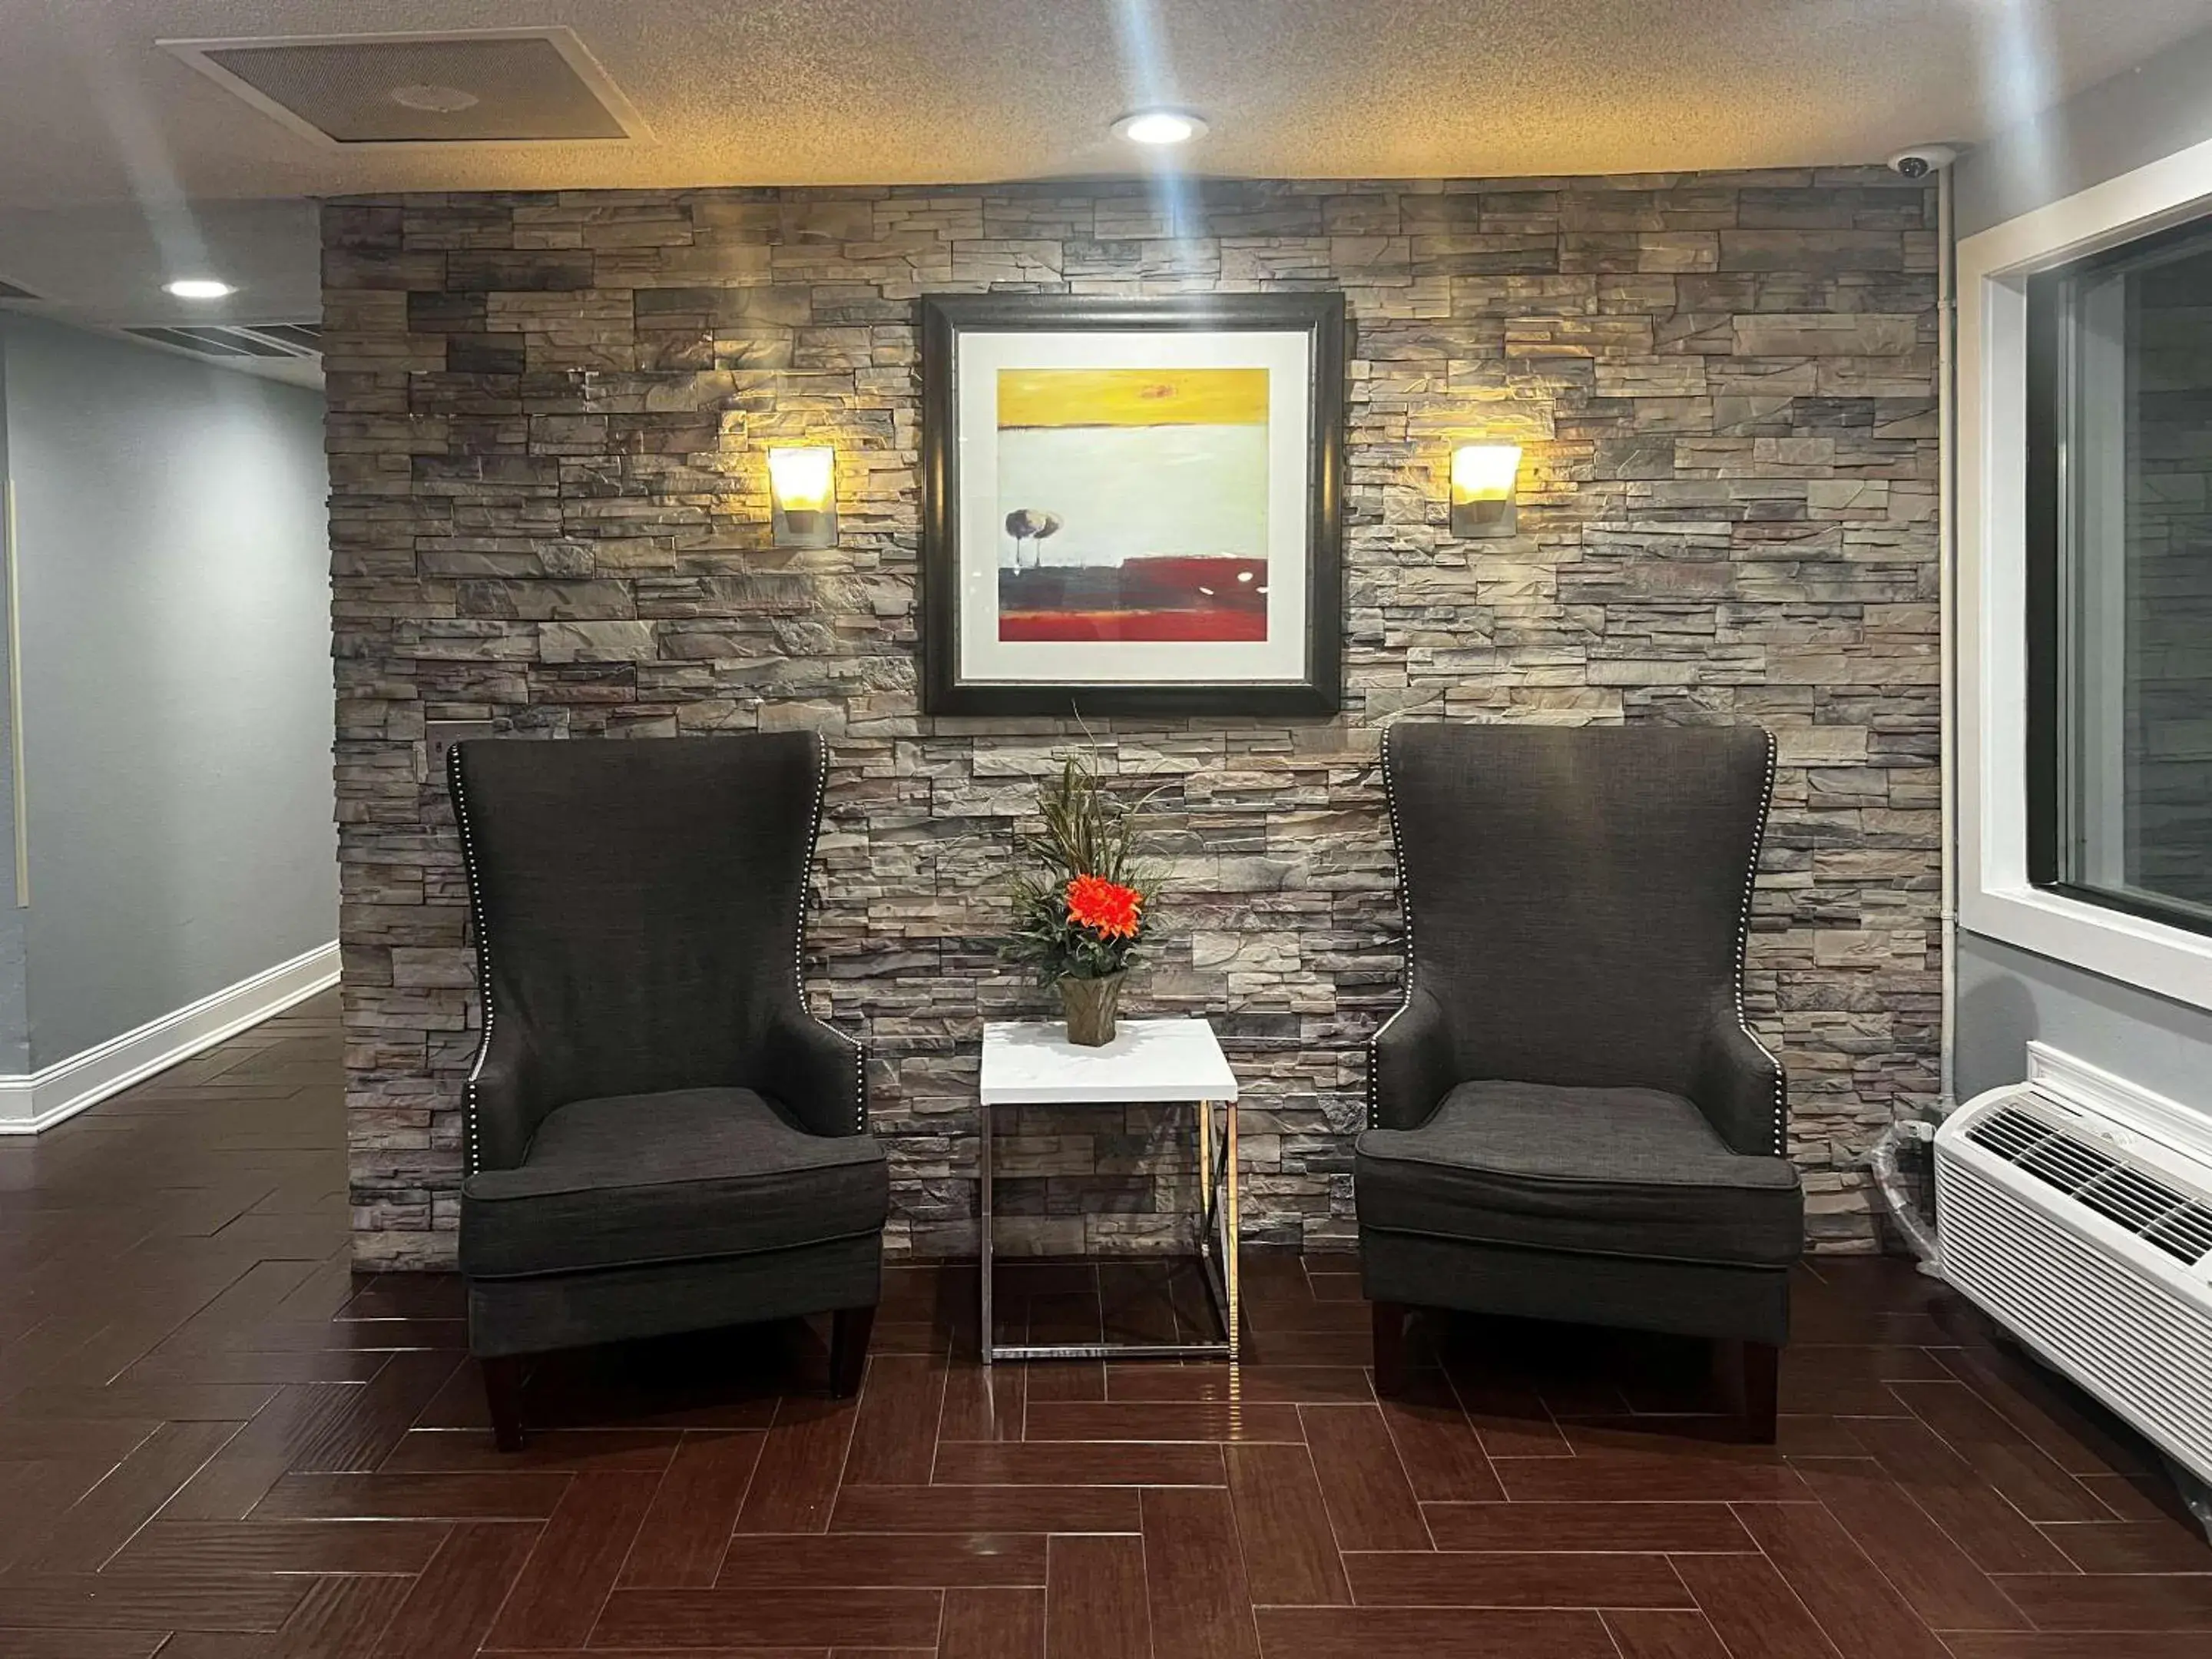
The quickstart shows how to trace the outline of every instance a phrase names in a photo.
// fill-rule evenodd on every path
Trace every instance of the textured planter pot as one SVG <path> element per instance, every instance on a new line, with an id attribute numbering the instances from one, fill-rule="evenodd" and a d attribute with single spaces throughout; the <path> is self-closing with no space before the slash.
<path id="1" fill-rule="evenodd" d="M 1078 1046 L 1098 1047 L 1110 1042 L 1115 1036 L 1120 993 L 1125 975 L 1116 974 L 1097 979 L 1063 978 L 1057 982 L 1063 1003 L 1068 1041 Z"/>

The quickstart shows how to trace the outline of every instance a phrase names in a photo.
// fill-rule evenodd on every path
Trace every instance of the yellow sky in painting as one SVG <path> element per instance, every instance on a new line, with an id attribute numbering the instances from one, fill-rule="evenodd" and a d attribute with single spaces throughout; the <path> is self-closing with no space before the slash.
<path id="1" fill-rule="evenodd" d="M 1000 369 L 998 374 L 998 425 L 1000 428 L 1096 426 L 1138 427 L 1176 424 L 1265 425 L 1268 411 L 1268 370 L 1262 368 L 1066 369 Z"/>

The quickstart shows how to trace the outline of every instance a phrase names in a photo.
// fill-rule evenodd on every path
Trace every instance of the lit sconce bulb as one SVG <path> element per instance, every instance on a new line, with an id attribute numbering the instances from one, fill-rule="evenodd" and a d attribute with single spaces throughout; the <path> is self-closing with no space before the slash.
<path id="1" fill-rule="evenodd" d="M 1518 445 L 1464 445 L 1454 450 L 1451 463 L 1450 511 L 1452 535 L 1462 538 L 1510 536 L 1516 532 L 1516 483 L 1521 453 Z"/>
<path id="2" fill-rule="evenodd" d="M 823 548 L 836 544 L 837 530 L 835 501 L 835 451 L 826 447 L 771 447 L 768 459 L 771 485 L 773 541 L 778 547 Z"/>

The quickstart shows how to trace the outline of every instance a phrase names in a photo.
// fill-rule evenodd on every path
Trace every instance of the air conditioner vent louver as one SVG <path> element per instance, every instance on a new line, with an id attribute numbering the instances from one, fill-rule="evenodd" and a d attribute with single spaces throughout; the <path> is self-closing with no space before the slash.
<path id="1" fill-rule="evenodd" d="M 2052 1134 L 2019 1158 L 2021 1167 L 2062 1191 L 2078 1194 L 2087 1184 L 2118 1168 L 2115 1161 L 2066 1135 Z"/>
<path id="2" fill-rule="evenodd" d="M 0 301 L 35 301 L 40 296 L 30 290 L 13 283 L 0 278 Z"/>
<path id="3" fill-rule="evenodd" d="M 2003 1108 L 1972 1129 L 1969 1138 L 2008 1160 L 2016 1162 L 2020 1155 L 2049 1133 L 2044 1124 L 2012 1108 Z"/>
<path id="4" fill-rule="evenodd" d="M 2078 1195 L 2085 1205 L 2132 1232 L 2144 1233 L 2156 1222 L 2173 1211 L 2177 1198 L 2170 1188 L 2124 1166 Z"/>
<path id="5" fill-rule="evenodd" d="M 226 325 L 153 325 L 128 327 L 125 333 L 206 357 L 228 360 L 244 358 L 301 360 L 319 356 L 321 329 L 313 325 L 273 324 Z"/>
<path id="6" fill-rule="evenodd" d="M 2012 1107 L 1996 1109 L 1968 1131 L 1966 1138 L 2081 1203 L 2186 1265 L 2193 1265 L 2212 1252 L 2212 1207 L 2100 1151 L 2069 1132 Z"/>
<path id="7" fill-rule="evenodd" d="M 2203 1310 L 2143 1279 L 2027 1209 L 1972 1171 L 1956 1164 L 1938 1167 L 1945 1276 L 2194 1469 L 2212 1470 L 2212 1419 L 2203 1407 L 2212 1397 L 2212 1355 Z"/>
<path id="8" fill-rule="evenodd" d="M 2186 1103 L 2032 1040 L 2027 1082 L 1993 1089 L 1958 1108 L 1936 1130 L 1933 1157 L 1942 1276 L 2052 1364 L 2118 1413 L 2197 1478 L 2212 1484 L 2212 1117 L 2203 1097 Z"/>
<path id="9" fill-rule="evenodd" d="M 2191 1266 L 2212 1252 L 2212 1208 L 2193 1201 L 2184 1205 L 2144 1231 L 2144 1236 L 2150 1243 Z"/>

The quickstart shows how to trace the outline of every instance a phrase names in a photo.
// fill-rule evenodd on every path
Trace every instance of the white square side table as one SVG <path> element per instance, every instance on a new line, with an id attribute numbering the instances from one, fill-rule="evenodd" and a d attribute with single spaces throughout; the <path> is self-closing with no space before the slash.
<path id="1" fill-rule="evenodd" d="M 1073 1045 L 1056 1023 L 989 1023 L 985 1027 L 981 1071 L 981 1340 L 982 1361 L 1104 1358 L 1237 1358 L 1238 1346 L 1237 1082 L 1207 1021 L 1200 1018 L 1121 1020 L 1114 1041 L 1097 1048 Z M 1200 1263 L 1224 1336 L 1218 1341 L 1186 1343 L 999 1344 L 994 1323 L 994 1184 L 992 1118 L 997 1106 L 1191 1103 L 1197 1111 L 1200 1193 L 1198 1225 Z M 1217 1107 L 1223 1115 L 1218 1133 L 1214 1121 Z"/>

